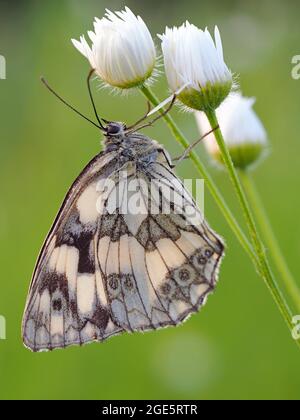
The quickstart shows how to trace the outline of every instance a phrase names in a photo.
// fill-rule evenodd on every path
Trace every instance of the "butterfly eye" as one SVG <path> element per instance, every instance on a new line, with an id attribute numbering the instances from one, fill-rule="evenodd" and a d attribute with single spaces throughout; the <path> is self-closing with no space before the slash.
<path id="1" fill-rule="evenodd" d="M 121 129 L 119 125 L 115 124 L 109 124 L 107 127 L 107 134 L 111 135 L 115 135 L 119 133 Z"/>

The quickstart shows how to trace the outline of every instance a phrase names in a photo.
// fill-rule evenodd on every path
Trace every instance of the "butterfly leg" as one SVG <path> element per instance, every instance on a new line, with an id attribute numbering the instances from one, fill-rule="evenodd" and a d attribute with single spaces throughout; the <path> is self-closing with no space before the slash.
<path id="1" fill-rule="evenodd" d="M 157 121 L 162 118 L 169 113 L 173 106 L 175 102 L 177 97 L 175 93 L 173 97 L 173 98 L 170 104 L 166 110 L 164 111 L 159 115 L 151 121 L 150 122 L 143 125 L 139 127 L 138 127 L 133 131 L 138 131 L 144 128 L 148 127 L 153 126 L 153 124 Z M 127 133 L 128 134 L 131 132 Z"/>
<path id="2" fill-rule="evenodd" d="M 183 154 L 178 157 L 174 158 L 173 161 L 176 162 L 176 166 L 184 160 L 188 158 L 192 150 L 204 139 L 215 131 L 220 127 L 218 126 L 208 132 L 199 139 L 193 143 L 188 146 L 183 153 Z"/>
<path id="3" fill-rule="evenodd" d="M 146 125 L 146 127 L 149 126 L 151 126 L 157 121 L 165 116 L 170 112 L 174 105 L 177 98 L 177 96 L 175 93 L 170 104 L 166 109 L 166 110 L 161 113 L 155 118 Z"/>

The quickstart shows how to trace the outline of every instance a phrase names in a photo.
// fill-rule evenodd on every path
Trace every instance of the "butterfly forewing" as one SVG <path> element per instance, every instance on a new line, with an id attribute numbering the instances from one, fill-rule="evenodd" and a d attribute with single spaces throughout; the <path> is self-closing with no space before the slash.
<path id="1" fill-rule="evenodd" d="M 108 177 L 116 171 L 117 158 L 115 153 L 101 154 L 92 160 L 83 171 L 71 187 L 41 251 L 34 273 L 30 288 L 23 320 L 23 339 L 26 346 L 35 351 L 63 347 L 72 344 L 81 344 L 92 340 L 103 339 L 112 334 L 120 332 L 122 329 L 112 323 L 107 310 L 106 294 L 103 288 L 103 282 L 98 270 L 95 250 L 97 246 L 96 239 L 99 215 L 95 200 L 100 196 L 95 187 L 99 179 Z"/>
<path id="2" fill-rule="evenodd" d="M 33 351 L 45 350 L 102 340 L 125 331 L 136 331 L 156 329 L 165 326 L 178 324 L 203 305 L 209 293 L 214 289 L 223 252 L 223 243 L 206 223 L 192 198 L 172 171 L 166 158 L 166 153 L 147 137 L 140 136 L 132 139 L 126 139 L 127 143 L 124 153 L 116 150 L 104 152 L 91 161 L 72 186 L 66 198 L 41 252 L 33 277 L 23 321 L 23 337 L 25 345 Z M 131 149 L 137 149 L 137 156 L 132 157 Z M 194 209 L 193 218 L 186 209 Z M 142 151 L 139 141 L 146 149 Z"/>

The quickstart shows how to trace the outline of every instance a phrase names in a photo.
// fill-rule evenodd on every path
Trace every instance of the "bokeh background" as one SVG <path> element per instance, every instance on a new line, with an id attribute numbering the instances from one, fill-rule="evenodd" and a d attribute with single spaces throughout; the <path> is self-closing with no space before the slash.
<path id="1" fill-rule="evenodd" d="M 201 313 L 194 316 L 181 327 L 143 334 L 122 335 L 104 343 L 34 355 L 23 347 L 20 335 L 21 319 L 30 278 L 38 251 L 68 187 L 86 163 L 99 151 L 100 139 L 96 130 L 63 106 L 46 91 L 39 81 L 40 75 L 44 74 L 55 88 L 86 114 L 92 115 L 85 84 L 88 64 L 70 43 L 70 37 L 77 37 L 91 28 L 93 16 L 101 17 L 107 7 L 116 11 L 126 5 L 144 18 L 154 36 L 164 30 L 165 25 L 181 24 L 186 18 L 201 27 L 218 25 L 221 30 L 227 64 L 238 75 L 241 87 L 246 95 L 257 97 L 256 109 L 267 128 L 272 145 L 272 155 L 255 171 L 255 179 L 292 271 L 299 277 L 300 236 L 299 211 L 300 144 L 299 140 L 300 82 L 291 79 L 292 57 L 300 53 L 299 19 L 300 15 L 299 1 L 259 0 L 248 2 L 233 0 L 176 0 L 126 1 L 78 0 L 29 1 L 0 1 L 0 53 L 7 59 L 7 80 L 0 80 L 0 176 L 1 180 L 0 209 L 1 272 L 0 277 L 0 313 L 7 319 L 7 340 L 0 342 L 0 399 L 298 399 L 300 395 L 300 354 L 266 288 L 228 228 L 217 207 L 207 192 L 205 205 L 206 216 L 210 223 L 226 240 L 228 246 L 217 290 Z M 99 112 L 106 118 L 133 122 L 140 116 L 146 101 L 137 93 L 122 98 L 102 89 L 96 95 Z M 180 151 L 162 121 L 146 132 L 166 146 L 173 156 Z M 191 141 L 199 136 L 193 116 L 176 110 L 172 113 Z M 211 168 L 216 181 L 239 218 L 240 213 L 228 181 L 224 174 Z M 197 176 L 192 166 L 186 161 L 177 171 L 180 176 L 189 178 Z M 168 94 L 163 75 L 153 87 L 162 99 Z M 200 146 L 199 155 L 207 161 L 204 151 Z"/>

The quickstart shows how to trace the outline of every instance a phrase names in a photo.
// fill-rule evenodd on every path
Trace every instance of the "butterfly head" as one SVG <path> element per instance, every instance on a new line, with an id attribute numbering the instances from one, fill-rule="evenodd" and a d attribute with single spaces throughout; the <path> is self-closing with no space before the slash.
<path id="1" fill-rule="evenodd" d="M 109 140 L 119 142 L 117 141 L 124 137 L 126 129 L 126 125 L 125 124 L 121 122 L 117 122 L 105 121 L 107 124 L 105 128 L 105 135 Z"/>

